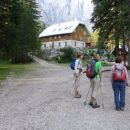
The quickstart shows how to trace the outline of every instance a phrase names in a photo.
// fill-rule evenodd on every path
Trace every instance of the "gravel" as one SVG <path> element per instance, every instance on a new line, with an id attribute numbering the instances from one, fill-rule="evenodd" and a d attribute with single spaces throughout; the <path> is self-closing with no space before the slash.
<path id="1" fill-rule="evenodd" d="M 21 76 L 16 78 L 6 80 L 2 83 L 0 91 L 0 130 L 130 130 L 130 88 L 128 87 L 126 91 L 126 107 L 124 112 L 119 112 L 114 110 L 114 106 L 113 93 L 109 79 L 110 72 L 104 72 L 102 82 L 102 88 L 104 103 L 105 108 L 93 109 L 87 104 L 85 107 L 83 103 L 89 88 L 89 82 L 83 74 L 81 80 L 81 84 L 80 91 L 81 89 L 82 99 L 73 99 L 73 74 L 70 69 L 66 67 L 48 63 L 44 61 L 40 60 L 39 65 L 37 63 L 32 69 L 32 70 Z M 101 97 L 99 92 L 98 101 L 101 105 Z M 39 61 L 39 59 L 36 60 Z"/>

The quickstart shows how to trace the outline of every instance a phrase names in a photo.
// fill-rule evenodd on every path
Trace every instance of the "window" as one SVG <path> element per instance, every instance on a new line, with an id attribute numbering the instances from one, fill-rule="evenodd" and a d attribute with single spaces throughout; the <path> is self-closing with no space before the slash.
<path id="1" fill-rule="evenodd" d="M 65 27 L 65 30 L 69 28 L 67 27 Z"/>
<path id="2" fill-rule="evenodd" d="M 46 49 L 46 44 L 44 44 L 44 48 Z"/>
<path id="3" fill-rule="evenodd" d="M 83 47 L 85 47 L 85 43 L 83 43 Z"/>
<path id="4" fill-rule="evenodd" d="M 52 44 L 49 45 L 51 50 L 52 47 Z"/>
<path id="5" fill-rule="evenodd" d="M 68 29 L 71 29 L 72 27 L 73 26 L 69 26 Z"/>
<path id="6" fill-rule="evenodd" d="M 83 39 L 83 37 L 80 37 L 81 42 Z"/>
<path id="7" fill-rule="evenodd" d="M 61 42 L 59 42 L 59 48 L 61 46 Z"/>
<path id="8" fill-rule="evenodd" d="M 61 36 L 58 37 L 61 38 Z"/>
<path id="9" fill-rule="evenodd" d="M 67 26 L 69 27 L 65 27 L 65 30 L 70 29 L 74 26 Z"/>
<path id="10" fill-rule="evenodd" d="M 67 46 L 67 42 L 65 42 L 65 48 Z"/>
<path id="11" fill-rule="evenodd" d="M 52 48 L 54 48 L 54 43 L 52 43 Z"/>
<path id="12" fill-rule="evenodd" d="M 55 29 L 52 31 L 55 32 L 57 30 Z"/>
<path id="13" fill-rule="evenodd" d="M 75 41 L 75 46 L 77 46 L 77 43 Z"/>

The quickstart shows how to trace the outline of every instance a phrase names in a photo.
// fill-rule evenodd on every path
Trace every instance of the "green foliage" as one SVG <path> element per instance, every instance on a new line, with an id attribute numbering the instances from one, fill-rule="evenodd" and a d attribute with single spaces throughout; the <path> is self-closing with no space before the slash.
<path id="1" fill-rule="evenodd" d="M 123 26 L 128 27 L 127 22 L 128 24 L 128 17 L 127 19 L 128 14 L 128 10 L 129 10 L 128 6 L 128 2 L 127 1 L 129 0 L 122 0 L 124 1 L 120 0 L 117 1 L 113 0 L 102 0 L 104 1 L 98 0 L 94 0 L 92 1 L 95 7 L 94 10 L 93 16 L 91 20 L 94 24 L 94 28 L 99 29 L 101 30 L 99 31 L 106 34 L 104 35 L 109 34 L 110 30 L 111 32 L 114 27 L 115 30 L 115 28 L 121 31 Z"/>
<path id="2" fill-rule="evenodd" d="M 42 59 L 46 60 L 47 61 L 51 61 L 51 50 L 47 49 L 48 50 L 41 50 L 35 53 L 35 55 Z"/>
<path id="3" fill-rule="evenodd" d="M 11 64 L 7 62 L 3 61 L 1 61 L 0 64 L 0 82 L 8 77 L 11 77 L 9 78 L 14 77 L 15 77 L 23 73 L 24 72 L 28 71 L 29 70 L 33 67 L 33 66 L 32 62 L 31 64 L 25 64 L 27 65 L 23 64 Z"/>
<path id="4" fill-rule="evenodd" d="M 0 25 L 1 29 L 0 34 L 1 43 L 0 41 L 0 49 L 1 53 L 0 54 L 0 58 L 6 58 L 10 60 L 11 60 L 12 63 L 26 63 L 30 61 L 30 57 L 29 59 L 28 54 L 29 52 L 33 52 L 36 50 L 40 48 L 40 43 L 38 39 L 39 29 L 39 22 L 38 24 L 39 13 L 37 10 L 37 5 L 35 1 L 36 0 L 28 0 L 30 1 L 24 0 L 2 0 L 0 3 L 0 19 L 1 17 Z"/>
<path id="5" fill-rule="evenodd" d="M 75 56 L 75 50 L 71 47 L 66 47 L 68 48 L 64 48 L 60 49 L 61 55 L 59 57 L 60 60 L 58 61 L 61 63 L 66 63 L 71 61 Z"/>
<path id="6" fill-rule="evenodd" d="M 93 45 L 96 46 L 97 46 L 98 43 L 99 33 L 96 29 L 91 35 Z"/>
<path id="7" fill-rule="evenodd" d="M 105 38 L 104 35 L 100 35 L 98 38 L 98 42 L 97 47 L 99 49 L 105 49 L 106 48 L 104 42 L 105 42 Z"/>
<path id="8" fill-rule="evenodd" d="M 48 50 L 50 49 L 38 51 L 35 55 L 36 55 L 40 58 L 48 61 L 54 61 L 60 63 L 67 63 L 71 61 L 75 56 L 76 52 L 76 50 L 71 47 L 66 47 L 68 48 L 63 48 L 59 50 L 60 49 L 54 50 L 52 49 Z"/>
<path id="9" fill-rule="evenodd" d="M 100 34 L 99 40 L 99 44 L 101 44 L 101 49 L 103 45 L 109 38 L 109 36 L 111 33 L 115 34 L 115 42 L 118 47 L 119 41 L 119 39 L 123 37 L 123 33 L 127 34 L 125 39 L 127 39 L 128 32 L 129 26 L 129 22 L 128 15 L 129 13 L 128 0 L 117 0 L 119 1 L 111 0 L 92 0 L 92 1 L 94 5 L 94 11 L 91 20 L 92 23 L 94 23 L 94 30 L 98 29 L 99 31 L 99 36 Z"/>

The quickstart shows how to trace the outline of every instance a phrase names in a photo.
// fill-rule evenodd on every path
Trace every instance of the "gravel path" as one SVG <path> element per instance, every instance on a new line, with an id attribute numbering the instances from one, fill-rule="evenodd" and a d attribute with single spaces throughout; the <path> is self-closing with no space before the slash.
<path id="1" fill-rule="evenodd" d="M 88 105 L 84 106 L 83 103 L 85 99 L 85 96 L 88 91 L 89 87 L 89 82 L 83 74 L 81 81 L 81 89 L 82 99 L 74 99 L 72 95 L 73 89 L 73 80 L 72 73 L 69 68 L 62 66 L 47 63 L 47 62 L 40 60 L 36 58 L 35 60 L 39 61 L 40 65 L 36 64 L 32 69 L 32 70 L 21 76 L 13 79 L 8 79 L 7 81 L 3 82 L 0 91 L 0 130 L 130 130 L 130 87 L 127 88 L 126 103 L 126 108 L 124 112 L 118 112 L 114 110 L 113 94 L 109 80 L 109 72 L 104 72 L 103 77 L 102 84 L 102 88 L 104 100 L 105 109 L 100 108 L 98 109 L 93 109 Z M 98 101 L 100 102 L 100 92 Z"/>

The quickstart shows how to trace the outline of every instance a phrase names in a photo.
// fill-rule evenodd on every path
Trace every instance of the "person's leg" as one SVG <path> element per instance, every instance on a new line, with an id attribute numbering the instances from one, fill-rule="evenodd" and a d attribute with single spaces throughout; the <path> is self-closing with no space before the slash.
<path id="1" fill-rule="evenodd" d="M 80 75 L 75 73 L 74 74 L 74 78 L 75 82 L 74 87 L 74 97 L 76 98 L 80 98 L 81 96 L 78 91 L 79 86 L 80 82 L 79 84 L 80 80 Z"/>
<path id="2" fill-rule="evenodd" d="M 93 98 L 94 86 L 94 79 L 90 79 L 90 83 L 91 93 L 91 98 L 89 104 L 90 105 L 92 106 L 93 104 Z"/>
<path id="3" fill-rule="evenodd" d="M 99 87 L 100 83 L 100 80 L 97 78 L 95 78 L 94 81 L 94 85 L 92 97 L 93 106 L 91 107 L 95 108 L 99 108 L 101 106 L 97 104 L 97 100 L 96 100 Z"/>
<path id="4" fill-rule="evenodd" d="M 78 89 L 77 82 L 77 76 L 75 72 L 74 75 L 74 95 L 78 94 L 77 93 L 77 87 Z"/>
<path id="5" fill-rule="evenodd" d="M 78 95 L 82 96 L 79 94 L 80 89 L 79 91 L 80 85 L 80 77 L 81 75 L 79 73 L 77 80 L 77 84 L 78 88 L 77 86 Z"/>
<path id="6" fill-rule="evenodd" d="M 101 106 L 97 104 L 97 100 L 98 92 L 100 85 L 100 78 L 96 78 L 95 81 L 95 92 L 94 90 L 95 94 L 94 92 L 95 102 L 96 106 L 100 107 Z"/>
<path id="7" fill-rule="evenodd" d="M 122 84 L 121 82 L 120 89 L 120 107 L 123 112 L 125 105 L 125 96 L 126 86 L 124 81 Z"/>
<path id="8" fill-rule="evenodd" d="M 98 94 L 99 87 L 101 87 L 100 84 L 101 84 L 100 79 L 101 78 L 96 78 L 95 83 L 95 98 L 97 98 Z"/>
<path id="9" fill-rule="evenodd" d="M 115 100 L 115 105 L 117 110 L 120 109 L 119 95 L 119 83 L 116 81 L 113 82 L 114 98 Z"/>
<path id="10" fill-rule="evenodd" d="M 94 79 L 90 79 L 90 83 L 91 93 L 91 97 L 92 97 L 94 89 Z"/>

